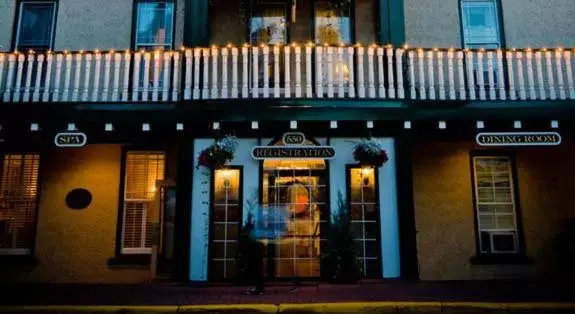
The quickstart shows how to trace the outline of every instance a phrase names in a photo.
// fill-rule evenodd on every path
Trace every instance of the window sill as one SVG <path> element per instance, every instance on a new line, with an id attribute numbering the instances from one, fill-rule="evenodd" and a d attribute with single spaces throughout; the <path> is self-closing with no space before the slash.
<path id="1" fill-rule="evenodd" d="M 38 262 L 38 259 L 30 255 L 4 255 L 0 256 L 0 266 L 5 267 L 22 267 L 20 268 L 29 267 L 33 267 L 37 266 Z"/>
<path id="2" fill-rule="evenodd" d="M 149 269 L 150 265 L 150 255 L 146 254 L 136 254 L 132 255 L 120 255 L 115 257 L 109 258 L 107 263 L 109 268 L 130 268 L 145 269 Z"/>
<path id="3" fill-rule="evenodd" d="M 501 254 L 499 255 L 482 255 L 474 256 L 470 258 L 470 263 L 473 265 L 487 265 L 508 264 L 533 264 L 533 258 L 528 256 L 523 255 L 507 254 Z"/>

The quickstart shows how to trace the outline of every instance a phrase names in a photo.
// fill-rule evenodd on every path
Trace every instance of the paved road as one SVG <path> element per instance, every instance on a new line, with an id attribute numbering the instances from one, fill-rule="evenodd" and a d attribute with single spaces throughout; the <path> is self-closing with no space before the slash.
<path id="1" fill-rule="evenodd" d="M 0 284 L 3 293 L 0 299 L 0 305 L 180 305 L 239 304 L 281 304 L 345 302 L 427 301 L 450 302 L 575 302 L 575 290 L 570 283 L 503 282 L 485 281 L 405 282 L 401 281 L 385 281 L 377 283 L 367 283 L 355 285 L 330 285 L 326 284 L 306 285 L 296 288 L 290 285 L 280 285 L 268 286 L 266 293 L 262 296 L 245 296 L 245 287 L 223 286 L 203 286 L 164 284 L 118 285 L 26 284 Z"/>

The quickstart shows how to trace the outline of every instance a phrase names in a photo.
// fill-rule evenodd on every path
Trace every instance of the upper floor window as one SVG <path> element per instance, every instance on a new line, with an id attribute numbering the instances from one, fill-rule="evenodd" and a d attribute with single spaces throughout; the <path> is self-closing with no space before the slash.
<path id="1" fill-rule="evenodd" d="M 515 185 L 511 158 L 507 156 L 475 156 L 472 160 L 473 162 L 475 202 L 477 220 L 478 244 L 480 254 L 486 254 L 519 253 L 519 241 L 517 221 L 517 212 L 515 196 Z"/>
<path id="2" fill-rule="evenodd" d="M 54 36 L 56 13 L 56 5 L 55 1 L 24 1 L 20 3 L 15 48 L 19 50 L 48 50 L 52 49 Z"/>
<path id="3" fill-rule="evenodd" d="M 462 0 L 461 3 L 463 32 L 464 48 L 478 48 L 482 47 L 488 49 L 495 49 L 501 47 L 501 42 L 499 24 L 499 18 L 497 6 L 497 0 Z"/>
<path id="4" fill-rule="evenodd" d="M 287 12 L 287 3 L 283 1 L 263 1 L 261 0 L 252 2 L 252 10 L 249 21 L 249 39 L 251 44 L 284 44 L 288 41 L 287 34 Z"/>
<path id="5" fill-rule="evenodd" d="M 1 169 L 0 184 L 0 255 L 30 255 L 35 241 L 35 225 L 39 195 L 38 186 L 40 156 L 37 154 L 7 154 L 3 156 L 3 161 L 0 165 Z"/>
<path id="6" fill-rule="evenodd" d="M 174 8 L 174 3 L 171 1 L 145 1 L 143 0 L 138 2 L 137 7 L 135 38 L 135 49 L 164 49 L 168 50 L 173 48 Z"/>
<path id="7" fill-rule="evenodd" d="M 315 1 L 314 7 L 315 25 L 315 42 L 318 44 L 324 44 L 335 45 L 344 44 L 346 45 L 351 44 L 351 13 L 350 2 L 336 2 L 325 0 L 322 1 Z"/>

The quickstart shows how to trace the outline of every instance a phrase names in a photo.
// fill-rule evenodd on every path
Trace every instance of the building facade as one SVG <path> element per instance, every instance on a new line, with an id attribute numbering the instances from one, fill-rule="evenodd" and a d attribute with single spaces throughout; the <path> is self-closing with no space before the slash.
<path id="1" fill-rule="evenodd" d="M 338 213 L 341 198 L 348 207 L 363 277 L 367 279 L 405 278 L 427 280 L 517 279 L 561 278 L 569 274 L 568 236 L 575 212 L 568 204 L 575 187 L 570 178 L 570 153 L 575 149 L 571 123 L 575 98 L 573 5 L 567 0 L 438 0 L 41 0 L 7 0 L 0 3 L 0 260 L 2 281 L 47 282 L 143 282 L 160 278 L 182 281 L 232 282 L 238 275 L 236 260 L 240 230 L 250 216 L 263 208 L 269 216 L 284 208 L 291 214 L 281 240 L 266 242 L 266 275 L 272 280 L 325 280 L 321 258 L 331 217 Z M 223 168 L 203 167 L 202 154 L 228 136 L 235 136 L 236 148 Z M 387 163 L 367 168 L 354 158 L 356 144 L 369 137 L 386 153 Z"/>

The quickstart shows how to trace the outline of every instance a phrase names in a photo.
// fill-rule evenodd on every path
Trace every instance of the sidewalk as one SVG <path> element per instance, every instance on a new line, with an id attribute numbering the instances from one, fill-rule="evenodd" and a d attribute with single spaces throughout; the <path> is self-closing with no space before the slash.
<path id="1" fill-rule="evenodd" d="M 3 292 L 0 302 L 0 312 L 7 313 L 27 312 L 32 313 L 56 312 L 65 313 L 89 312 L 110 313 L 178 313 L 188 312 L 201 313 L 319 313 L 323 312 L 358 313 L 403 313 L 420 312 L 483 313 L 541 313 L 545 309 L 560 309 L 565 313 L 575 313 L 575 290 L 571 283 L 503 282 L 484 281 L 428 282 L 383 281 L 383 282 L 352 285 L 309 284 L 298 287 L 286 284 L 270 286 L 262 297 L 245 295 L 245 287 L 221 286 L 205 286 L 156 284 L 146 285 L 103 285 L 41 284 L 10 284 L 0 285 Z M 104 307 L 93 307 L 100 304 Z"/>

